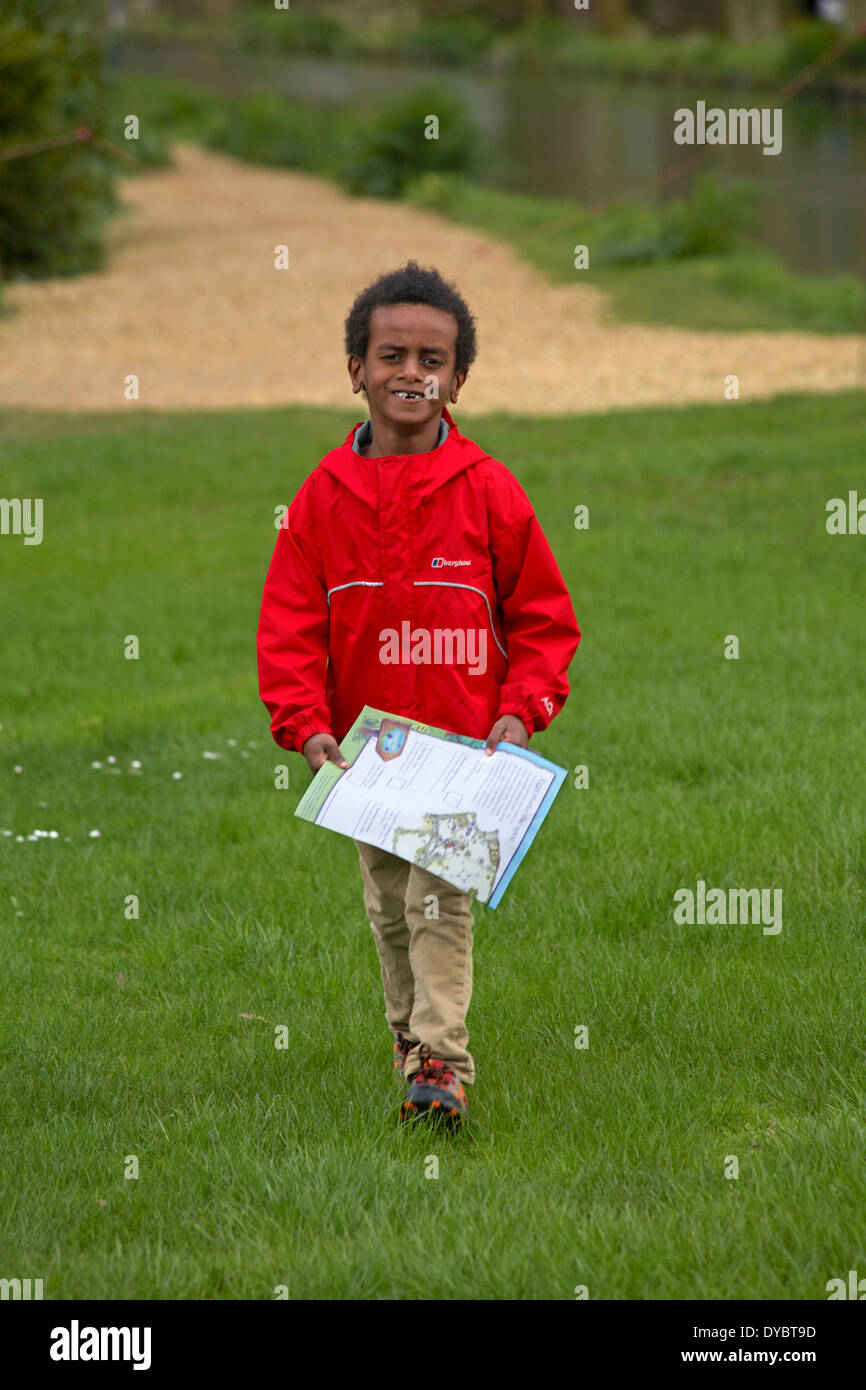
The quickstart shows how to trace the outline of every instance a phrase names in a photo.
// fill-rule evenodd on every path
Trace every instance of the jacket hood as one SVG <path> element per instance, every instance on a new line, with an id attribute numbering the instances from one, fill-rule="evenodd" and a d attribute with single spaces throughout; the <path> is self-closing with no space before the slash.
<path id="1" fill-rule="evenodd" d="M 447 438 L 430 452 L 406 455 L 415 497 L 420 498 L 432 493 L 460 472 L 489 457 L 476 443 L 462 435 L 445 406 L 441 416 L 449 427 Z M 362 500 L 367 500 L 376 484 L 380 459 L 367 459 L 353 450 L 354 435 L 364 422 L 359 420 L 350 430 L 343 445 L 324 456 L 319 465 L 334 476 Z"/>

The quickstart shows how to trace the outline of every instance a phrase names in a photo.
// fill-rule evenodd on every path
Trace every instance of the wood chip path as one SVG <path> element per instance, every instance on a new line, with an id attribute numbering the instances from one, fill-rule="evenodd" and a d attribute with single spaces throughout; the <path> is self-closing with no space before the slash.
<path id="1" fill-rule="evenodd" d="M 124 378 L 138 375 L 142 405 L 156 409 L 251 407 L 298 403 L 345 407 L 363 419 L 366 408 L 351 394 L 342 343 L 344 318 L 356 293 L 377 275 L 414 257 L 457 283 L 478 321 L 479 353 L 461 396 L 459 411 L 564 414 L 635 405 L 722 401 L 726 376 L 739 376 L 741 400 L 799 391 L 824 392 L 866 385 L 862 339 L 854 335 L 828 337 L 806 333 L 706 332 L 602 322 L 603 293 L 586 285 L 552 285 L 506 246 L 437 216 L 396 202 L 351 198 L 329 183 L 306 174 L 246 164 L 185 143 L 175 148 L 176 165 L 122 182 L 127 211 L 111 226 L 107 269 L 69 279 L 6 286 L 6 303 L 17 312 L 0 320 L 0 405 L 71 411 L 136 409 L 124 396 Z M 290 270 L 274 269 L 274 247 L 281 242 L 289 247 Z"/>

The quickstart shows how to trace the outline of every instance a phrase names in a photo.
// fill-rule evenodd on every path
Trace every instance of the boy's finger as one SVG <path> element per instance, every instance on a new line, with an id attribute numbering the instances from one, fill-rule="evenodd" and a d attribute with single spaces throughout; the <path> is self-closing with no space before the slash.
<path id="1" fill-rule="evenodd" d="M 498 721 L 493 727 L 488 737 L 485 751 L 488 756 L 494 752 L 497 744 L 500 740 L 502 735 L 502 721 Z"/>

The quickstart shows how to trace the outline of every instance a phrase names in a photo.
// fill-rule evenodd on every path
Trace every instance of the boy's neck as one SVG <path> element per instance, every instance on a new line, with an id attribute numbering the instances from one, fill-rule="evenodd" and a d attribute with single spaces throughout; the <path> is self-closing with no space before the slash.
<path id="1" fill-rule="evenodd" d="M 441 411 L 437 416 L 418 429 L 410 432 L 398 432 L 382 421 L 377 425 L 371 420 L 372 440 L 361 452 L 367 459 L 430 453 L 437 447 L 442 416 Z"/>

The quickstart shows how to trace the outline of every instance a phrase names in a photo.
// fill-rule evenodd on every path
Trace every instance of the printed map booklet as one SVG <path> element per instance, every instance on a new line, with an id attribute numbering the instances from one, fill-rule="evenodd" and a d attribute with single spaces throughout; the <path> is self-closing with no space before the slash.
<path id="1" fill-rule="evenodd" d="M 492 756 L 485 753 L 485 740 L 466 737 L 365 706 L 340 746 L 349 767 L 343 770 L 330 761 L 320 767 L 295 812 L 300 818 L 383 849 L 425 869 L 495 909 L 536 834 L 566 775 L 566 770 L 519 746 L 501 742 Z"/>

